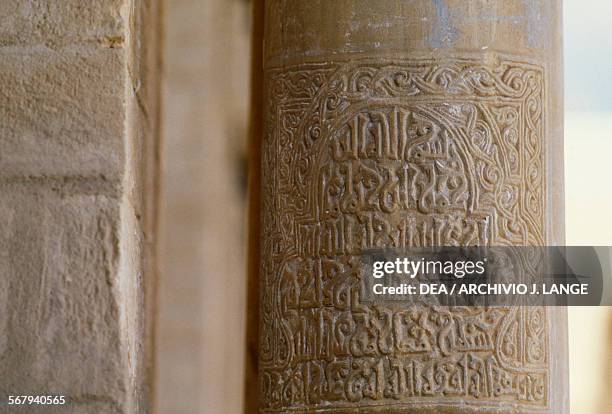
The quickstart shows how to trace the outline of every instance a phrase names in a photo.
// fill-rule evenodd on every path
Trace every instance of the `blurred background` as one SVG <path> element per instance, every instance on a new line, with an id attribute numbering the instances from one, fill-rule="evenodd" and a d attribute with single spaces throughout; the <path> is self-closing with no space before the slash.
<path id="1" fill-rule="evenodd" d="M 566 245 L 612 245 L 612 193 L 610 184 L 612 179 L 612 164 L 610 158 L 612 150 L 612 33 L 608 17 L 612 12 L 612 2 L 604 0 L 564 0 L 565 141 L 565 179 Z M 589 308 L 569 307 L 570 394 L 571 414 L 612 414 L 612 309 L 608 307 Z"/>
<path id="2" fill-rule="evenodd" d="M 159 323 L 157 333 L 157 407 L 160 414 L 241 413 L 243 408 L 246 304 L 246 150 L 249 91 L 251 13 L 249 0 L 166 0 L 164 10 L 164 25 L 163 146 L 163 181 L 161 218 Z M 612 245 L 612 32 L 609 27 L 612 3 L 606 0 L 565 0 L 564 18 L 565 66 L 565 151 L 566 239 L 568 245 Z M 600 308 L 569 308 L 571 414 L 612 414 L 612 309 Z"/>

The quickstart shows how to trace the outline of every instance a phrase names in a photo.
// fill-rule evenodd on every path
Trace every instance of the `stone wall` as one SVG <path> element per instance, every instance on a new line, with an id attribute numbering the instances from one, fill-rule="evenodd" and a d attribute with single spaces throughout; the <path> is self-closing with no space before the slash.
<path id="1" fill-rule="evenodd" d="M 0 3 L 0 214 L 0 411 L 14 412 L 6 406 L 7 395 L 65 395 L 69 404 L 56 412 L 85 413 L 148 413 L 151 377 L 152 327 L 150 313 L 144 310 L 153 305 L 155 275 L 153 262 L 158 131 L 157 68 L 158 5 L 156 0 L 43 1 L 29 2 L 9 0 Z"/>

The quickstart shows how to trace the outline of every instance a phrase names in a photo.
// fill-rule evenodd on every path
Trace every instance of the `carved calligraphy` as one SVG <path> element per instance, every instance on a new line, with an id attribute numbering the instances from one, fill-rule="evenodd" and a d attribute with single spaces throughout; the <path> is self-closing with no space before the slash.
<path id="1" fill-rule="evenodd" d="M 430 306 L 403 308 L 386 303 L 362 304 L 360 252 L 369 248 L 445 245 L 543 245 L 545 241 L 545 191 L 542 101 L 544 90 L 543 70 L 535 64 L 506 60 L 490 66 L 469 58 L 445 61 L 365 61 L 313 64 L 267 71 L 266 78 L 267 93 L 263 161 L 263 244 L 261 282 L 260 377 L 263 412 L 326 410 L 359 407 L 419 406 L 458 401 L 484 407 L 504 402 L 536 412 L 548 406 L 549 369 L 547 315 L 545 308 L 446 308 Z"/>

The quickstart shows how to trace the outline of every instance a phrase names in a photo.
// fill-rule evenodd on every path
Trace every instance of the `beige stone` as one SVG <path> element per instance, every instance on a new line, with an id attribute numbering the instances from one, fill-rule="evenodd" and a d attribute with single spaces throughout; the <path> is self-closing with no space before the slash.
<path id="1" fill-rule="evenodd" d="M 74 175 L 96 176 L 101 175 L 111 179 L 117 179 L 123 163 L 123 133 L 126 98 L 124 94 L 125 70 L 125 50 L 94 47 L 86 45 L 55 51 L 39 46 L 24 48 L 5 47 L 1 50 L 0 77 L 3 87 L 3 92 L 0 98 L 0 113 L 3 119 L 0 164 L 0 174 L 4 176 L 35 175 L 57 176 Z"/>
<path id="2" fill-rule="evenodd" d="M 116 243 L 120 236 L 119 206 L 116 197 L 100 192 L 100 187 L 88 193 L 87 189 L 77 188 L 68 190 L 60 184 L 54 190 L 53 183 L 27 183 L 2 184 L 2 268 L 3 298 L 0 325 L 2 329 L 3 343 L 1 347 L 3 380 L 0 384 L 2 394 L 74 393 L 70 397 L 82 397 L 88 395 L 105 395 L 120 406 L 127 390 L 122 371 L 126 362 L 121 360 L 121 335 L 119 313 L 122 305 L 119 301 L 119 254 Z M 89 375 L 76 375 L 85 372 Z"/>
<path id="3" fill-rule="evenodd" d="M 128 4 L 123 0 L 111 0 L 97 1 L 85 3 L 79 0 L 45 1 L 24 2 L 19 0 L 5 0 L 0 6 L 0 45 L 7 46 L 43 45 L 53 48 L 61 47 L 70 44 L 77 44 L 96 43 L 101 46 L 121 46 L 125 35 L 125 26 L 121 15 L 122 9 Z"/>
<path id="4" fill-rule="evenodd" d="M 65 395 L 67 406 L 47 409 L 51 412 L 88 413 L 150 413 L 153 378 L 153 326 L 152 321 L 155 286 L 154 254 L 158 150 L 157 105 L 158 90 L 157 19 L 159 9 L 156 1 L 108 0 L 87 4 L 76 1 L 2 2 L 0 9 L 0 115 L 3 120 L 0 137 L 0 272 L 0 339 L 0 411 L 6 411 L 7 395 Z"/>
<path id="5" fill-rule="evenodd" d="M 315 409 L 323 412 L 514 413 L 567 413 L 567 335 L 564 309 L 545 308 L 461 309 L 424 306 L 408 310 L 387 301 L 362 302 L 358 256 L 366 249 L 417 247 L 423 245 L 531 245 L 564 244 L 561 49 L 561 2 L 491 1 L 302 1 L 272 0 L 266 2 L 264 53 L 264 130 L 262 136 L 262 172 L 259 365 L 260 406 L 261 412 L 310 412 Z M 480 346 L 452 335 L 488 320 L 483 335 L 496 339 Z M 509 326 L 527 327 L 514 332 Z"/>

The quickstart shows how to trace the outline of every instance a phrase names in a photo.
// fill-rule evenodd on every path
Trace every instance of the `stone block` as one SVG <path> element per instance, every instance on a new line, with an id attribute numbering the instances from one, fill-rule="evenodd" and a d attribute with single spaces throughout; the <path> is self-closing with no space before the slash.
<path id="1" fill-rule="evenodd" d="M 124 149 L 125 97 L 124 89 L 125 61 L 124 52 L 116 49 L 89 47 L 72 47 L 58 52 L 42 47 L 28 49 L 0 50 L 0 117 L 3 121 L 0 126 L 0 176 L 103 176 L 110 179 L 121 173 Z"/>
<path id="2" fill-rule="evenodd" d="M 0 278 L 0 370 L 0 395 L 64 395 L 76 405 L 92 403 L 110 407 L 98 412 L 127 412 L 126 367 L 128 363 L 123 341 L 122 319 L 125 306 L 119 278 L 120 246 L 120 201 L 110 196 L 75 192 L 59 193 L 44 185 L 16 185 L 0 185 L 3 196 L 0 202 Z"/>
<path id="3" fill-rule="evenodd" d="M 78 0 L 40 1 L 4 0 L 0 3 L 0 47 L 4 46 L 31 45 L 41 44 L 52 47 L 58 47 L 71 43 L 91 42 L 113 47 L 120 47 L 123 43 L 123 28 L 124 24 L 121 11 L 124 0 L 107 0 L 85 1 Z"/>

